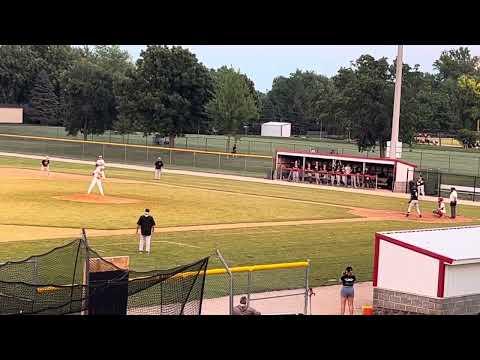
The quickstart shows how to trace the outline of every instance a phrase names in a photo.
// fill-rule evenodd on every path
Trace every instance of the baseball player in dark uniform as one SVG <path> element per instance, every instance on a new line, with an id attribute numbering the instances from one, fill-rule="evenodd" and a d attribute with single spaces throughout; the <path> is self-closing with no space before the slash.
<path id="1" fill-rule="evenodd" d="M 158 157 L 154 164 L 155 170 L 155 179 L 160 179 L 161 175 L 162 168 L 164 167 L 164 164 L 161 158 L 162 157 Z"/>
<path id="2" fill-rule="evenodd" d="M 48 156 L 44 156 L 46 157 L 41 161 L 41 171 L 46 171 L 47 173 L 48 176 L 50 172 L 49 169 L 49 165 L 50 161 Z"/>
<path id="3" fill-rule="evenodd" d="M 138 234 L 139 228 L 140 230 L 139 252 L 145 251 L 150 254 L 151 243 L 151 239 L 156 224 L 153 218 L 150 214 L 150 210 L 146 208 L 144 214 L 140 216 L 137 222 L 137 228 L 136 233 Z"/>
<path id="4" fill-rule="evenodd" d="M 421 212 L 419 208 L 418 191 L 416 184 L 412 182 L 408 185 L 410 185 L 410 199 L 408 208 L 406 216 L 408 217 L 410 215 L 411 209 L 414 205 L 416 208 L 417 213 L 420 218 L 422 217 Z"/>

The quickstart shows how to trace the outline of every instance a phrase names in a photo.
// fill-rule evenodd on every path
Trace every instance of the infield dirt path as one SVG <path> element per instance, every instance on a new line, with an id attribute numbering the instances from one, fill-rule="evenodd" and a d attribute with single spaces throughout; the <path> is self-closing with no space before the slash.
<path id="1" fill-rule="evenodd" d="M 413 221 L 425 223 L 446 224 L 470 223 L 473 219 L 460 216 L 455 220 L 448 218 L 439 219 L 426 212 L 420 220 L 414 213 L 408 219 L 403 212 L 363 208 L 327 203 L 323 205 L 347 208 L 351 214 L 359 217 L 355 218 L 325 219 L 260 222 L 238 223 L 180 226 L 156 228 L 157 233 L 218 230 L 265 227 L 304 225 L 366 222 L 377 221 Z M 37 226 L 7 225 L 0 224 L 0 242 L 33 240 L 57 238 L 66 238 L 80 236 L 80 230 L 76 228 L 46 227 Z M 20 180 L 55 179 L 84 181 L 89 180 L 91 176 L 51 172 L 49 176 L 45 173 L 35 170 L 8 168 L 0 168 L 0 177 L 16 178 Z M 83 194 L 64 196 L 63 200 L 84 202 L 119 203 L 135 202 L 135 199 L 130 199 L 111 197 L 104 198 L 94 195 L 87 196 Z M 111 230 L 89 229 L 86 234 L 90 237 L 124 235 L 135 235 L 135 229 L 123 229 Z M 107 178 L 108 183 L 133 183 L 158 185 L 152 182 Z M 294 201 L 312 201 L 297 199 L 290 199 Z M 269 197 L 262 195 L 257 195 L 261 197 Z"/>

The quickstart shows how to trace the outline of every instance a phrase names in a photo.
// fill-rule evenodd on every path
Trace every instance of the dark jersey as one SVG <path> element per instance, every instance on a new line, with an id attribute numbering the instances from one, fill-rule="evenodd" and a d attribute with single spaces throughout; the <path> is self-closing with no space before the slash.
<path id="1" fill-rule="evenodd" d="M 347 286 L 349 287 L 353 286 L 356 279 L 355 275 L 348 275 L 344 274 L 346 275 L 342 275 L 341 279 L 343 286 Z"/>
<path id="2" fill-rule="evenodd" d="M 155 168 L 157 169 L 161 169 L 165 166 L 164 165 L 163 161 L 159 160 L 158 159 L 155 163 Z"/>
<path id="3" fill-rule="evenodd" d="M 155 222 L 152 216 L 149 216 L 141 215 L 137 222 L 137 225 L 139 225 L 141 229 L 141 234 L 145 236 L 150 236 L 152 232 L 152 227 L 155 226 Z"/>
<path id="4" fill-rule="evenodd" d="M 45 160 L 45 159 L 41 161 L 42 166 L 46 167 L 48 166 L 50 161 L 49 160 Z"/>
<path id="5" fill-rule="evenodd" d="M 418 200 L 418 192 L 416 187 L 413 187 L 410 191 L 410 201 L 414 200 Z"/>

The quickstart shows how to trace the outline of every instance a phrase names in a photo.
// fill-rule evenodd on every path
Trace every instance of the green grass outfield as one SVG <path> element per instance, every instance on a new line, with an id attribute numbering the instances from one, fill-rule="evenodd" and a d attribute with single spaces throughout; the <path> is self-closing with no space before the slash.
<path id="1" fill-rule="evenodd" d="M 480 176 L 480 152 L 473 150 L 439 148 L 420 146 L 410 149 L 406 147 L 401 155 L 403 159 L 417 164 L 419 168 L 438 170 L 455 174 L 474 176 Z M 323 139 L 305 138 L 292 138 L 284 139 L 253 136 L 242 136 L 237 147 L 239 153 L 266 155 L 271 155 L 276 148 L 287 148 L 293 150 L 309 150 L 313 148 L 323 151 L 329 152 L 333 149 L 341 154 L 379 156 L 378 152 L 360 154 L 356 144 Z M 176 147 L 212 151 L 231 151 L 226 147 L 227 141 L 225 136 L 214 136 L 189 134 L 184 137 L 176 138 Z M 80 135 L 73 137 L 67 135 L 63 127 L 54 127 L 27 125 L 0 125 L 0 133 L 13 134 L 29 136 L 40 136 L 84 140 Z M 129 144 L 146 145 L 146 139 L 140 134 L 131 134 L 125 137 L 108 131 L 102 135 L 89 136 L 89 140 L 118 143 L 128 142 Z M 226 171 L 249 173 L 264 173 L 265 169 L 270 163 L 247 164 L 247 169 L 242 161 L 223 164 L 219 167 Z M 207 156 L 194 165 L 190 155 L 178 155 L 174 166 L 209 168 L 213 170 L 217 168 L 216 158 L 209 159 Z M 7 145 L 3 145 L 4 150 L 13 152 L 15 148 L 28 150 L 38 153 L 43 153 L 49 150 L 48 146 L 39 144 L 33 147 L 19 140 L 17 143 L 13 142 L 5 149 Z M 73 154 L 81 153 L 81 144 L 70 144 L 65 151 L 67 156 Z M 137 154 L 132 150 L 130 161 L 140 162 L 145 160 L 145 156 L 140 149 Z M 123 159 L 123 154 L 113 150 L 111 154 L 105 154 L 111 158 L 119 157 Z M 101 146 L 90 145 L 93 154 L 101 153 Z M 152 135 L 147 140 L 148 144 L 152 145 Z"/>
<path id="2" fill-rule="evenodd" d="M 405 210 L 408 200 L 394 198 L 307 188 L 302 188 L 164 173 L 161 182 L 155 182 L 149 172 L 108 168 L 106 173 L 109 179 L 114 178 L 147 182 L 146 184 L 120 183 L 106 183 L 108 195 L 140 199 L 140 203 L 120 205 L 84 204 L 52 199 L 52 196 L 63 195 L 85 191 L 89 181 L 78 180 L 68 181 L 2 179 L 1 194 L 0 224 L 34 224 L 46 226 L 67 226 L 106 229 L 132 228 L 143 208 L 149 205 L 160 227 L 193 224 L 210 224 L 285 220 L 346 218 L 354 216 L 342 209 L 325 204 L 337 204 L 376 209 Z M 133 269 L 140 270 L 169 267 L 190 262 L 211 254 L 216 248 L 220 249 L 231 266 L 286 262 L 310 259 L 312 263 L 311 284 L 316 287 L 337 276 L 348 263 L 354 267 L 360 281 L 371 280 L 372 266 L 373 237 L 376 231 L 397 230 L 441 226 L 413 221 L 373 221 L 365 222 L 263 227 L 220 230 L 173 232 L 155 234 L 151 255 L 139 255 L 136 250 L 138 243 L 134 234 L 90 238 L 90 245 L 104 256 L 129 255 Z M 69 242 L 73 239 L 47 239 L 1 242 L 0 261 L 19 260 Z M 0 157 L 0 167 L 12 167 L 38 170 L 38 160 Z M 52 171 L 89 175 L 92 166 L 53 162 Z M 284 276 L 268 280 L 272 287 L 287 287 L 294 281 L 286 271 Z M 480 208 L 461 206 L 460 213 L 480 220 Z M 423 210 L 429 212 L 434 203 L 423 202 Z M 218 261 L 213 258 L 210 267 L 220 267 Z"/>

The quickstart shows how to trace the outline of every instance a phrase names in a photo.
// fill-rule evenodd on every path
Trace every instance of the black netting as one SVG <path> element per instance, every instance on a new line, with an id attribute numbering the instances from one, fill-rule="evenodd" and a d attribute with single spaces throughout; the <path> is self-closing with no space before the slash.
<path id="1" fill-rule="evenodd" d="M 22 261 L 10 262 L 0 265 L 0 314 L 78 314 L 82 313 L 95 314 L 145 314 L 168 315 L 200 314 L 203 296 L 206 269 L 208 264 L 208 257 L 194 263 L 167 270 L 155 270 L 147 272 L 140 272 L 122 269 L 100 256 L 87 245 L 86 241 L 79 239 L 41 255 L 31 257 Z M 114 300 L 110 302 L 104 301 L 106 297 Z"/>

